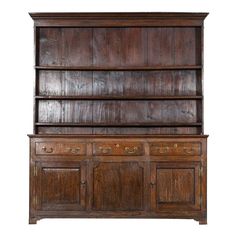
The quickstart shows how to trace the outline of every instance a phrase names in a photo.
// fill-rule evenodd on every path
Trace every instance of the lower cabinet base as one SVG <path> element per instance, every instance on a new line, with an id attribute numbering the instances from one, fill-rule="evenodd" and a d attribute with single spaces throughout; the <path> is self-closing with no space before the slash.
<path id="1" fill-rule="evenodd" d="M 205 224 L 207 224 L 207 217 L 205 213 L 200 212 L 195 212 L 191 213 L 187 212 L 171 213 L 170 212 L 166 213 L 157 213 L 159 214 L 153 213 L 148 213 L 139 212 L 141 213 L 135 212 L 136 213 L 128 212 L 120 212 L 116 213 L 112 212 L 79 212 L 73 211 L 69 213 L 64 211 L 57 212 L 53 211 L 49 211 L 51 212 L 39 212 L 37 216 L 29 218 L 29 224 L 37 224 L 37 221 L 42 219 L 49 218 L 125 218 L 129 218 L 156 219 L 192 219 L 199 222 L 200 225 Z"/>
<path id="2" fill-rule="evenodd" d="M 136 136 L 132 138 L 126 137 L 101 137 L 93 136 L 89 137 L 75 136 L 44 136 L 34 135 L 30 140 L 30 224 L 36 224 L 38 220 L 45 218 L 144 218 L 193 219 L 202 224 L 207 224 L 206 177 L 207 173 L 206 136 L 150 136 Z"/>
<path id="3" fill-rule="evenodd" d="M 41 219 L 43 218 L 41 218 L 37 217 L 39 218 L 34 217 L 30 217 L 29 220 L 29 224 L 37 224 L 37 221 Z"/>
<path id="4" fill-rule="evenodd" d="M 198 220 L 200 225 L 206 225 L 207 223 L 207 219 L 206 218 L 204 219 Z"/>

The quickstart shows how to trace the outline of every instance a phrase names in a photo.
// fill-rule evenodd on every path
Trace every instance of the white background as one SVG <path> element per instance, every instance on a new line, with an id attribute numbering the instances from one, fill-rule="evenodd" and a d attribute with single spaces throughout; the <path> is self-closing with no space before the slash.
<path id="1" fill-rule="evenodd" d="M 235 75 L 236 61 L 236 7 L 233 0 L 226 0 L 222 1 L 216 0 L 161 0 L 99 0 L 73 0 L 14 0 L 1 1 L 0 12 L 0 124 L 0 212 L 0 235 L 87 235 L 120 235 L 189 235 L 236 235 L 235 223 L 236 197 L 236 142 L 235 138 L 236 130 L 235 124 L 236 120 L 236 79 Z M 192 220 L 136 219 L 47 219 L 39 221 L 37 225 L 28 225 L 28 142 L 27 133 L 32 133 L 33 111 L 32 107 L 33 95 L 33 22 L 27 12 L 39 12 L 41 11 L 121 11 L 168 11 L 211 12 L 205 21 L 205 133 L 210 135 L 208 145 L 208 226 L 199 226 L 197 222 Z"/>

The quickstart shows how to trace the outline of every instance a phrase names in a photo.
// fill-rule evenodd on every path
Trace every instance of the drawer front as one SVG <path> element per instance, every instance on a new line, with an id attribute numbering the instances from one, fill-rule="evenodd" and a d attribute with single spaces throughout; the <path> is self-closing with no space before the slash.
<path id="1" fill-rule="evenodd" d="M 142 143 L 140 142 L 122 142 L 116 141 L 118 142 L 97 142 L 93 144 L 93 154 L 99 156 L 109 155 L 112 156 L 137 156 L 144 155 L 144 148 Z"/>
<path id="2" fill-rule="evenodd" d="M 154 142 L 149 144 L 150 150 L 150 155 L 159 156 L 172 156 L 170 155 L 179 156 L 192 156 L 201 155 L 202 151 L 201 150 L 201 143 L 199 142 Z"/>
<path id="3" fill-rule="evenodd" d="M 86 145 L 85 143 L 71 142 L 36 142 L 36 155 L 85 155 L 86 153 Z"/>

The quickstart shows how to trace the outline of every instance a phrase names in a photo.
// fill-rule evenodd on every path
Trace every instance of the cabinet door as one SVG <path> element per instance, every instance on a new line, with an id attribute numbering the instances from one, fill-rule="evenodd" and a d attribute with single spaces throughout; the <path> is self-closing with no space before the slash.
<path id="1" fill-rule="evenodd" d="M 162 211 L 175 210 L 179 211 L 184 210 L 196 210 L 200 209 L 200 163 L 155 163 L 155 162 L 151 164 L 151 206 L 154 211 Z"/>
<path id="2" fill-rule="evenodd" d="M 99 211 L 143 211 L 146 206 L 145 202 L 147 202 L 146 197 L 147 190 L 146 171 L 145 163 L 143 162 L 130 161 L 122 162 L 109 162 L 101 161 L 103 162 L 93 163 L 91 174 L 92 175 L 91 184 L 92 188 L 91 201 L 91 206 L 92 210 Z"/>
<path id="3" fill-rule="evenodd" d="M 36 186 L 37 206 L 38 210 L 79 210 L 85 207 L 86 181 L 86 175 L 85 171 L 86 166 L 81 162 L 72 163 L 48 162 L 44 162 L 42 163 L 38 163 L 37 166 L 38 172 L 36 182 Z"/>

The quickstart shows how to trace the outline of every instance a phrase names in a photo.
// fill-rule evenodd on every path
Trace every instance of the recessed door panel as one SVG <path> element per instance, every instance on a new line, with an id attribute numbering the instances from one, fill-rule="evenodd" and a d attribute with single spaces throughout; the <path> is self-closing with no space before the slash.
<path id="1" fill-rule="evenodd" d="M 144 209 L 144 193 L 145 189 L 144 178 L 144 169 L 143 165 L 136 162 L 101 162 L 93 167 L 93 201 L 92 206 L 93 210 L 101 210 L 110 211 L 121 210 L 138 211 Z"/>
<path id="2" fill-rule="evenodd" d="M 61 164 L 54 162 L 56 163 L 43 163 L 40 167 L 40 174 L 38 178 L 39 184 L 39 199 L 38 203 L 40 206 L 39 208 L 42 210 L 79 210 L 85 208 L 85 193 L 86 189 L 85 170 L 83 166 L 79 163 L 71 165 L 65 165 Z"/>
<path id="3" fill-rule="evenodd" d="M 151 196 L 152 208 L 158 211 L 164 210 L 193 210 L 200 209 L 200 168 L 199 164 L 177 163 L 153 163 L 151 173 Z"/>

